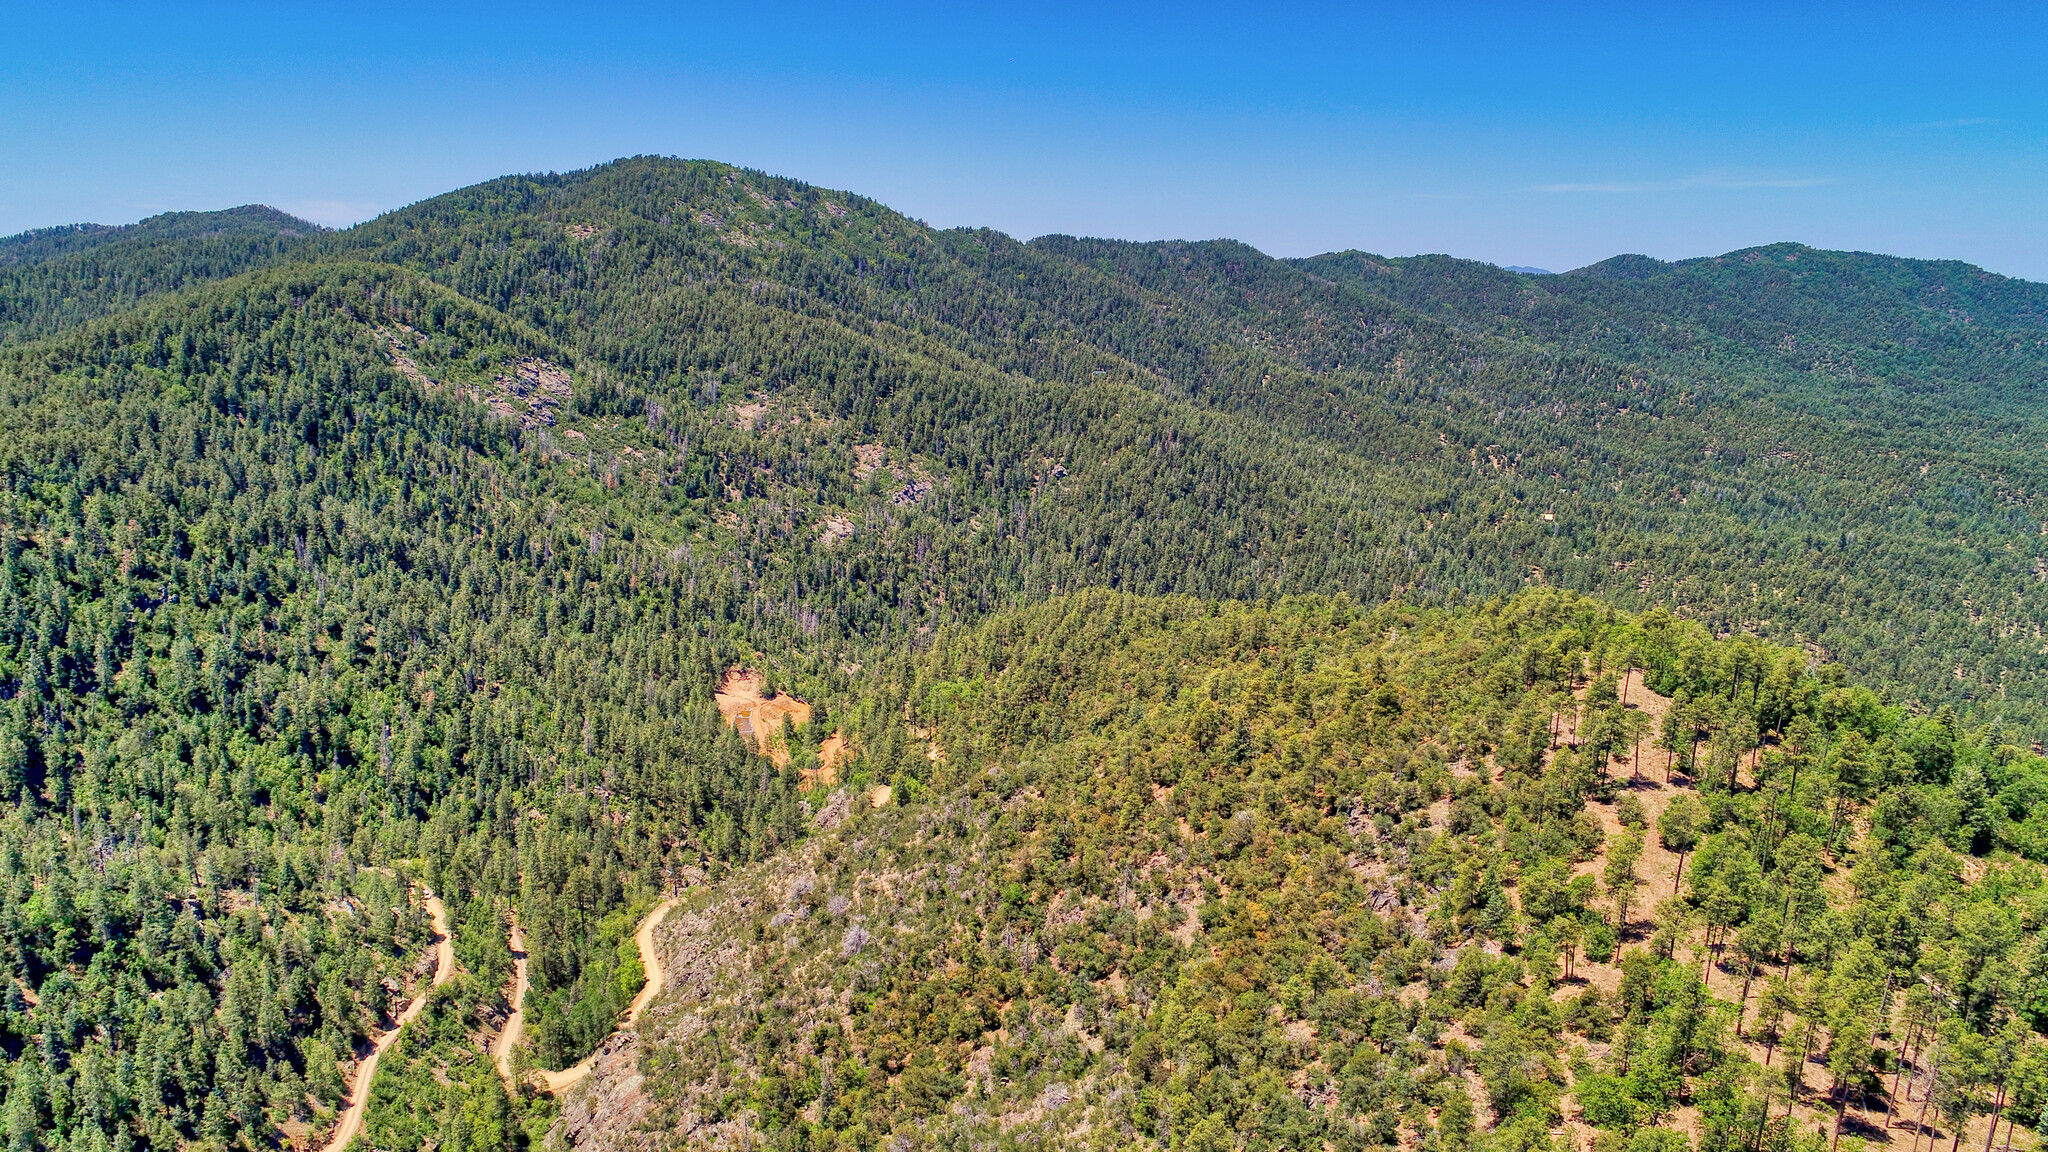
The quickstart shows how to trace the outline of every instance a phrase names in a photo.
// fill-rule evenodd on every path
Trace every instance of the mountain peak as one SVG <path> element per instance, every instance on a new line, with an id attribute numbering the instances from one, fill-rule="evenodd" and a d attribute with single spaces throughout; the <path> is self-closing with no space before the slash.
<path id="1" fill-rule="evenodd" d="M 1665 273 L 1671 266 L 1666 262 L 1646 255 L 1636 254 L 1621 254 L 1569 272 L 1564 275 L 1579 277 L 1624 280 L 1641 280 Z"/>

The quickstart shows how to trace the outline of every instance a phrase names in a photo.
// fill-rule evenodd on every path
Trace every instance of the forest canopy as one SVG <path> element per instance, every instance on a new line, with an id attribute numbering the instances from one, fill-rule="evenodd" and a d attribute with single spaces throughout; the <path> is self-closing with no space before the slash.
<path id="1" fill-rule="evenodd" d="M 605 1044 L 644 976 L 633 927 L 665 895 L 755 944 L 695 1018 L 724 1024 L 642 1053 L 665 1114 L 802 1148 L 989 1135 L 967 1098 L 1173 1147 L 1493 1141 L 1531 1149 L 1572 1116 L 1628 1145 L 1683 1110 L 1702 1152 L 1807 1138 L 1809 1114 L 1911 1099 L 1948 1131 L 2031 1108 L 2047 692 L 2041 405 L 2048 290 L 1956 265 L 1776 246 L 1672 265 L 1633 257 L 1543 279 L 1441 257 L 1272 259 L 1232 241 L 1148 244 L 929 228 L 861 197 L 712 163 L 637 157 L 577 173 L 504 177 L 332 233 L 258 206 L 0 239 L 0 787 L 14 802 L 0 826 L 0 1108 L 14 1150 L 317 1144 L 403 1005 L 424 1005 L 380 1067 L 363 1138 L 393 1152 L 531 1146 L 562 1119 L 525 1073 L 566 1069 Z M 848 1012 L 811 1030 L 723 1012 L 807 964 L 830 962 Z M 713 694 L 739 669 L 810 708 L 776 743 L 725 722 Z M 945 860 L 974 871 L 927 880 L 894 937 L 880 931 L 872 878 Z M 523 929 L 525 1043 L 510 1075 L 484 1053 L 515 1007 L 512 923 Z M 854 905 L 790 897 L 757 895 L 793 868 L 835 877 Z M 1791 1043 L 1827 1062 L 1834 1086 L 1771 1081 L 1770 1054 Z M 459 974 L 434 988 L 432 896 L 444 903 Z"/>

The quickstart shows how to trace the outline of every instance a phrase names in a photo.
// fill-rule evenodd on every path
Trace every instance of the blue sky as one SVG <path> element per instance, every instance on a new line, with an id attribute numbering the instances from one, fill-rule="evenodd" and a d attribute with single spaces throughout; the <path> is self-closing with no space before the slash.
<path id="1" fill-rule="evenodd" d="M 1922 5 L 1007 5 L 939 7 L 888 4 L 456 6 L 364 3 L 275 7 L 4 5 L 0 25 L 0 233 L 68 221 L 126 222 L 160 210 L 265 202 L 337 225 L 506 172 L 573 169 L 634 152 L 717 158 L 866 194 L 937 225 L 988 225 L 1022 237 L 1054 232 L 1139 238 L 1231 236 L 1281 256 L 1354 248 L 1389 254 L 1433 252 L 1564 270 L 1624 251 L 1674 258 L 1781 240 L 1971 262 L 2048 281 L 2048 6 Z"/>

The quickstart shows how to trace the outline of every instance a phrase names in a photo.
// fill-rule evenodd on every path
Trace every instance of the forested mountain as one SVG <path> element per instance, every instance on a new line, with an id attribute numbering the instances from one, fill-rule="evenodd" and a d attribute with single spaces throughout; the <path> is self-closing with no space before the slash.
<path id="1" fill-rule="evenodd" d="M 1848 875 L 1868 856 L 2031 891 L 2048 836 L 2028 818 L 2045 775 L 2028 748 L 2044 724 L 2042 427 L 2029 402 L 2043 352 L 2041 288 L 1954 267 L 1780 247 L 1667 267 L 1635 257 L 1544 279 L 1442 258 L 1275 260 L 1232 242 L 1142 244 L 930 228 L 861 198 L 716 164 L 637 158 L 574 174 L 497 179 L 333 233 L 257 208 L 0 240 L 0 773 L 16 804 L 0 831 L 7 1137 L 18 1148 L 316 1144 L 398 1005 L 427 990 L 428 890 L 446 903 L 460 969 L 382 1065 L 364 1132 L 382 1148 L 516 1147 L 558 1121 L 546 1098 L 506 1099 L 481 1047 L 507 1020 L 510 917 L 525 931 L 524 1060 L 559 1070 L 595 1049 L 639 984 L 632 925 L 660 893 L 690 888 L 695 923 L 742 923 L 731 902 L 821 852 L 853 888 L 902 870 L 887 830 L 990 815 L 989 775 L 1055 761 L 1004 786 L 1002 805 L 1032 828 L 1076 819 L 1073 797 L 1116 795 L 1149 752 L 1090 742 L 1113 728 L 1208 758 L 1179 849 L 1139 825 L 1177 778 L 1162 767 L 1120 825 L 1087 833 L 1105 860 L 1173 859 L 1159 880 L 1205 932 L 1247 885 L 1210 860 L 1243 812 L 1286 828 L 1280 855 L 1374 858 L 1397 828 L 1406 847 L 1381 873 L 1411 911 L 1340 925 L 1316 993 L 1378 997 L 1477 942 L 1523 967 L 1431 1016 L 1440 1024 L 1524 980 L 1548 919 L 1529 910 L 1526 871 L 1593 866 L 1593 841 L 1518 846 L 1524 822 L 1578 826 L 1616 798 L 1599 755 L 1535 741 L 1556 716 L 1645 714 L 1607 703 L 1601 673 L 1644 669 L 1677 718 L 1663 739 L 1698 770 L 1699 833 L 1740 846 L 1758 875 L 1716 931 L 1751 923 L 1809 857 Z M 678 1040 L 659 1106 L 800 1147 L 981 1136 L 931 1121 L 974 1082 L 940 1049 L 976 1038 L 860 1031 L 883 993 L 980 960 L 906 919 L 902 940 L 839 992 L 852 1022 L 838 1040 L 714 1031 L 710 1058 Z M 1276 1083 L 1341 1074 L 1327 1051 L 1243 1058 L 1272 1072 L 1144 1098 L 1134 1049 L 1202 946 L 1178 937 L 1178 953 L 1038 966 L 1018 1025 L 1080 1010 L 1085 1053 L 1059 1083 L 1092 1085 L 1085 1130 L 1167 1146 L 1443 1139 L 1439 1031 L 1388 1034 L 1408 1092 L 1258 1130 Z M 977 949 L 1053 911 L 1071 876 L 1002 912 L 1018 842 L 983 821 L 936 839 L 979 896 L 918 911 Z M 1109 648 L 1045 654 L 1063 684 L 1137 684 L 1127 647 L 1184 678 L 1022 713 L 978 694 L 1019 653 L 1099 614 Z M 1283 665 L 1311 672 L 1328 644 L 1346 721 L 1331 727 L 1286 693 L 1196 716 L 1195 685 Z M 740 667 L 815 706 L 780 760 L 721 720 L 712 691 Z M 1484 925 L 1434 899 L 1458 864 L 1416 866 L 1412 853 L 1484 853 L 1505 844 Z M 1788 981 L 1834 957 L 1782 915 L 1754 936 Z M 1631 1125 L 1686 1107 L 1707 1069 L 1688 1054 L 1678 1082 L 1629 1091 Z M 830 1077 L 785 1100 L 824 1045 L 873 1091 L 834 1113 Z M 2036 1009 L 2004 993 L 1944 1025 L 1981 1038 Z M 1134 1017 L 1113 1047 L 1086 1015 L 1103 980 Z M 1360 1019 L 1288 1006 L 1274 1027 L 1334 1038 Z M 895 803 L 830 830 L 814 820 L 883 784 Z M 1495 1100 L 1463 1131 L 1536 1135 Z M 919 1051 L 941 1070 L 913 1102 L 898 1091 Z M 1660 989 L 1690 940 L 1675 926 L 1656 947 Z M 835 782 L 820 745 L 834 731 L 851 741 Z M 1888 989 L 1923 973 L 1917 951 L 1884 971 Z M 1991 890 L 1958 881 L 1938 899 L 1975 906 Z M 1640 945 L 1617 909 L 1608 955 Z M 1267 640 L 1203 638 L 1219 618 Z M 1351 899 L 1335 874 L 1309 901 Z"/>
<path id="2" fill-rule="evenodd" d="M 866 203 L 774 181 L 758 189 L 706 172 L 627 165 L 594 177 L 490 186 L 425 204 L 334 239 L 404 262 L 576 340 L 607 330 L 590 352 L 625 376 L 678 384 L 689 369 L 715 371 L 726 392 L 802 390 L 804 366 L 754 347 L 742 372 L 725 339 L 658 313 L 743 293 L 760 315 L 911 327 L 993 366 L 1046 383 L 1133 373 L 1136 384 L 1201 410 L 1247 416 L 1330 455 L 1384 503 L 1371 525 L 1320 533 L 1350 554 L 1370 553 L 1369 573 L 1345 585 L 1363 599 L 1402 590 L 1437 596 L 1510 590 L 1533 575 L 1634 603 L 1663 603 L 1817 648 L 1926 702 L 1987 703 L 1996 716 L 2030 716 L 2041 693 L 2037 554 L 2044 509 L 2039 462 L 2048 431 L 2027 401 L 2043 369 L 2041 287 L 1924 263 L 1841 257 L 1816 289 L 1787 288 L 1738 256 L 1753 280 L 1744 337 L 1683 358 L 1591 341 L 1510 340 L 1424 317 L 1395 300 L 1231 244 L 1126 244 L 1045 238 L 1023 246 L 991 232 L 932 232 Z M 1865 303 L 1885 321 L 1848 324 L 1853 341 L 1912 349 L 1875 388 L 1779 355 L 1761 364 L 1753 345 L 1779 346 L 1789 328 L 1826 338 L 1811 314 L 1862 316 Z M 1240 595 L 1331 586 L 1323 563 L 1264 565 L 1258 584 L 1163 584 L 1159 564 L 1116 573 L 1085 554 L 1061 585 L 1110 579 L 1130 586 Z M 1990 338 L 1955 320 L 1940 331 L 1913 294 L 1964 297 L 2009 325 Z M 1665 292 L 1652 303 L 1708 332 L 1728 303 L 1703 290 Z M 1598 300 L 1594 331 L 1648 324 L 1642 302 Z M 1579 275 L 1538 281 L 1459 261 L 1465 271 L 1539 285 L 1629 283 Z M 1844 303 L 1815 304 L 1838 286 Z M 904 444 L 930 454 L 939 440 Z"/>
<path id="3" fill-rule="evenodd" d="M 1369 289 L 1466 327 L 1532 337 L 1553 344 L 1632 355 L 1685 354 L 1718 360 L 1743 357 L 1795 373 L 1821 373 L 1821 380 L 1928 390 L 1978 384 L 2016 401 L 2042 366 L 2041 330 L 2048 325 L 2048 286 L 2002 277 L 1967 264 L 1816 250 L 1799 244 L 1778 244 L 1670 264 L 1641 256 L 1620 256 L 1559 276 L 1528 276 L 1448 257 L 1383 258 L 1350 251 L 1292 262 L 1319 276 Z"/>
<path id="4" fill-rule="evenodd" d="M 278 261 L 301 239 L 322 230 L 317 226 L 265 206 L 252 205 L 218 212 L 168 212 L 128 226 L 77 225 L 43 229 L 0 239 L 0 342 L 41 336 L 133 304 L 143 298 L 217 280 Z"/>
<path id="5" fill-rule="evenodd" d="M 95 249 L 236 235 L 289 238 L 321 232 L 321 227 L 266 206 L 248 205 L 227 210 L 166 212 L 130 225 L 77 224 L 35 230 L 0 239 L 0 266 L 34 265 Z M 149 264 L 152 257 L 132 248 L 118 256 L 121 263 Z"/>

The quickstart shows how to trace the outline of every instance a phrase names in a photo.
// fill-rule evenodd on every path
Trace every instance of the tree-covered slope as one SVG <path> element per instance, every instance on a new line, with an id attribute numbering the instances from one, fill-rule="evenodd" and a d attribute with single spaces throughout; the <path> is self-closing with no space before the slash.
<path id="1" fill-rule="evenodd" d="M 1365 600 L 1399 589 L 1434 597 L 1494 594 L 1539 578 L 1641 605 L 1657 603 L 1816 648 L 1910 697 L 2030 723 L 2040 697 L 2039 525 L 2044 522 L 2039 416 L 2023 400 L 2036 377 L 2021 369 L 1966 388 L 1949 357 L 1868 385 L 1784 366 L 1709 330 L 1723 304 L 1711 294 L 1669 291 L 1636 308 L 1640 325 L 1698 329 L 1705 344 L 1676 358 L 1657 348 L 1488 330 L 1317 264 L 1275 261 L 1238 244 L 1138 244 L 931 230 L 862 199 L 714 165 L 633 160 L 566 176 L 508 178 L 418 205 L 324 242 L 399 262 L 532 322 L 609 368 L 626 401 L 675 411 L 687 403 L 845 387 L 832 342 L 793 333 L 825 319 L 891 347 L 909 333 L 1014 376 L 1077 385 L 1116 375 L 1194 409 L 1246 417 L 1362 473 L 1381 504 L 1369 537 L 1349 528 L 1319 535 L 1370 555 L 1370 576 L 1343 586 Z M 1754 296 L 1752 311 L 1804 316 L 1778 298 L 1871 297 L 1850 272 L 1868 259 L 1845 256 L 1777 291 L 1756 264 L 1736 258 L 1756 286 L 1713 264 L 1724 294 Z M 1288 592 L 1330 588 L 1328 565 L 1260 564 L 1262 585 Z M 1159 589 L 1170 567 L 1141 585 L 1088 556 L 1059 580 Z M 950 412 L 908 426 L 903 449 L 946 452 Z M 1255 595 L 1261 587 L 1209 581 L 1163 590 Z M 2026 286 L 2006 280 L 2004 315 L 2027 316 Z M 1612 305 L 1589 328 L 1616 329 Z M 1515 285 L 1540 281 L 1485 268 Z"/>
<path id="2" fill-rule="evenodd" d="M 1333 281 L 1359 285 L 1468 327 L 1523 334 L 1554 343 L 1630 354 L 1736 358 L 1755 368 L 1818 374 L 1848 385 L 1891 383 L 1908 390 L 1961 390 L 1970 402 L 1996 398 L 2024 403 L 2048 362 L 2048 286 L 2003 277 L 1960 262 L 1916 260 L 1779 244 L 1669 263 L 1642 256 L 1620 256 L 1558 276 L 1522 276 L 1479 263 L 1436 256 L 1390 259 L 1347 251 L 1293 262 Z"/>
<path id="3" fill-rule="evenodd" d="M 1486 325 L 1421 299 L 1228 243 L 1142 245 L 930 229 L 862 198 L 720 165 L 640 158 L 577 173 L 493 180 L 330 234 L 257 210 L 21 238 L 0 279 L 22 290 L 0 358 L 0 673 L 0 953 L 8 1135 L 21 1149 L 186 1144 L 260 1147 L 316 1140 L 389 1011 L 422 989 L 426 888 L 448 903 L 466 991 L 394 1058 L 366 1131 L 396 1152 L 417 1152 L 453 1104 L 421 1098 L 450 1076 L 477 1092 L 476 1138 L 515 1148 L 546 1122 L 544 1102 L 498 1110 L 475 1047 L 502 1016 L 503 940 L 515 912 L 531 953 L 530 1059 L 556 1069 L 592 1051 L 628 997 L 630 914 L 668 886 L 762 863 L 805 840 L 806 768 L 835 728 L 853 737 L 845 773 L 913 795 L 958 786 L 904 719 L 900 660 L 983 620 L 1052 626 L 1041 604 L 1088 588 L 1207 604 L 1311 593 L 1455 614 L 1534 584 L 1559 584 L 1832 655 L 1911 708 L 1885 715 L 1896 744 L 1947 702 L 1943 731 L 1988 748 L 2027 743 L 2048 711 L 2040 638 L 2040 503 L 2032 412 L 1905 380 L 1854 393 L 1825 375 L 1788 376 L 1662 298 L 1719 351 L 1693 359 Z M 2008 780 L 1980 764 L 1978 784 L 1928 775 L 1926 835 L 1976 852 L 2035 851 Z M 721 722 L 710 697 L 726 671 L 747 666 L 818 708 L 787 771 Z M 1497 703 L 1455 696 L 1431 706 L 1484 727 Z"/>
<path id="4" fill-rule="evenodd" d="M 1309 453 L 1238 416 L 1183 410 L 1121 377 L 1066 384 L 1006 375 L 898 329 L 796 328 L 826 367 L 861 366 L 843 394 L 823 392 L 740 425 L 730 405 L 627 408 L 604 376 L 523 323 L 393 266 L 335 261 L 256 273 L 7 352 L 0 373 L 9 434 L 0 617 L 9 632 L 4 770 L 17 803 L 8 843 L 20 864 L 0 905 L 21 1010 L 9 1020 L 20 1087 L 8 1106 L 48 1145 L 116 1139 L 266 1143 L 320 1127 L 347 1069 L 401 993 L 424 928 L 408 878 L 427 880 L 451 905 L 459 936 L 490 938 L 513 905 L 528 926 L 535 984 L 528 1025 L 542 1063 L 570 1063 L 606 1033 L 616 993 L 604 922 L 667 875 L 760 856 L 797 835 L 796 782 L 747 750 L 706 705 L 716 675 L 762 646 L 813 695 L 845 701 L 851 689 L 840 666 L 964 609 L 990 609 L 1112 560 L 1131 584 L 1257 588 L 1268 556 L 1335 562 L 1308 526 L 1370 522 L 1371 501 L 1291 488 L 1317 464 Z M 951 412 L 952 456 L 905 454 L 903 430 Z M 916 766 L 916 752 L 884 740 L 863 755 L 885 777 Z M 1011 428 L 1064 438 L 1042 453 L 1017 462 Z M 190 941 L 191 954 L 164 969 L 162 937 Z M 152 1007 L 172 993 L 191 1011 L 168 1023 Z"/>
<path id="5" fill-rule="evenodd" d="M 140 242 L 163 242 L 238 235 L 263 236 L 305 236 L 324 230 L 319 226 L 267 206 L 249 205 L 216 211 L 165 212 L 130 225 L 77 224 L 40 229 L 0 238 L 0 265 L 13 266 L 34 265 L 112 245 L 131 245 Z"/>
<path id="6" fill-rule="evenodd" d="M 754 759 L 695 704 L 720 666 L 718 582 L 691 579 L 668 549 L 551 523 L 585 480 L 549 497 L 551 456 L 472 396 L 505 396 L 519 369 L 554 353 L 532 330 L 393 267 L 337 264 L 256 275 L 7 354 L 0 383 L 8 418 L 0 619 L 14 641 L 0 671 L 8 699 L 0 762 L 15 802 L 5 839 L 10 867 L 0 910 L 16 1007 L 6 1027 L 16 1073 L 7 1113 L 38 1141 L 272 1142 L 337 1103 L 339 1073 L 401 987 L 399 961 L 425 930 L 404 878 L 424 874 L 463 919 L 483 915 L 496 935 L 504 903 L 520 899 L 531 919 L 536 987 L 565 1013 L 608 988 L 582 982 L 594 925 L 663 866 L 679 832 L 703 831 L 712 855 L 757 851 L 793 830 L 795 800 L 786 787 L 759 788 Z M 543 426 L 570 397 L 547 395 L 527 412 Z"/>
<path id="7" fill-rule="evenodd" d="M 282 260 L 303 239 L 323 230 L 318 226 L 264 206 L 254 205 L 221 211 L 164 213 L 127 226 L 77 225 L 39 230 L 0 239 L 0 344 L 42 336 L 133 305 L 146 298 L 214 281 Z"/>
<path id="8" fill-rule="evenodd" d="M 1381 502 L 1369 526 L 1305 532 L 1371 557 L 1345 589 L 1369 600 L 1398 589 L 1434 597 L 1494 594 L 1537 578 L 1808 644 L 1913 698 L 2030 724 L 2038 708 L 2040 462 L 2028 445 L 2048 438 L 2029 402 L 2041 352 L 2023 336 L 2039 311 L 2035 287 L 1946 265 L 1777 248 L 1670 266 L 1628 257 L 1569 277 L 1533 278 L 1440 257 L 1391 262 L 1350 254 L 1283 263 L 1234 244 L 1132 244 L 929 229 L 861 198 L 711 164 L 634 159 L 579 173 L 494 180 L 301 245 L 300 257 L 395 261 L 536 326 L 605 371 L 619 410 L 702 406 L 846 387 L 848 339 L 890 349 L 943 346 L 982 368 L 1051 386 L 1116 377 L 1198 409 L 1244 417 L 1337 462 L 1343 506 L 1364 486 Z M 1045 581 L 1241 595 L 1331 588 L 1332 564 L 1265 558 L 1257 582 L 1215 577 L 1168 585 L 1173 565 L 1108 563 L 1085 554 Z M 957 452 L 951 425 L 974 418 L 952 400 L 906 429 L 905 452 Z M 996 456 L 1059 459 L 1036 429 L 1010 426 Z M 1314 476 L 1286 483 L 1297 494 L 1322 487 Z M 1933 305 L 1962 298 L 1970 313 Z"/>
<path id="9" fill-rule="evenodd" d="M 2039 972 L 2043 826 L 2032 800 L 2048 782 L 2048 760 L 1955 737 L 1952 718 L 1907 717 L 1793 650 L 1715 640 L 1662 612 L 1632 619 L 1598 603 L 1543 591 L 1454 612 L 1356 609 L 1344 600 L 1293 601 L 1269 608 L 1084 593 L 939 636 L 928 653 L 899 665 L 869 718 L 871 740 L 908 717 L 933 765 L 871 811 L 861 776 L 820 810 L 817 835 L 800 848 L 696 892 L 666 934 L 671 1006 L 565 1120 L 578 1148 L 644 1148 L 643 1132 L 673 1133 L 669 1147 L 1375 1148 L 1819 1149 L 1832 1123 L 1866 1136 L 1916 1103 L 1887 1072 L 1941 1073 L 1930 1124 L 1955 1137 L 1993 1111 L 2031 1125 L 2048 1091 Z"/>

